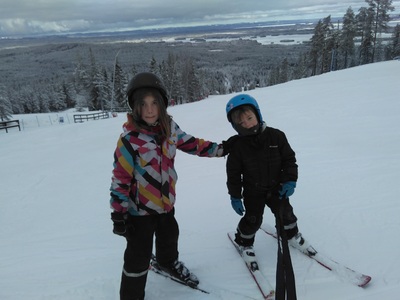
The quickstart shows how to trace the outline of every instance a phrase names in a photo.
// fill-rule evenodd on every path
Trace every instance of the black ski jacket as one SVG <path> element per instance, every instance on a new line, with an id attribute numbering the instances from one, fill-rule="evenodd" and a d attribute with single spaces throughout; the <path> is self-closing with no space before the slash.
<path id="1" fill-rule="evenodd" d="M 280 184 L 289 181 L 297 181 L 298 175 L 298 167 L 296 163 L 295 153 L 290 146 L 284 133 L 277 129 L 270 127 L 264 125 L 259 134 L 250 136 L 240 136 L 232 146 L 232 150 L 228 156 L 226 165 L 227 171 L 227 181 L 228 193 L 233 197 L 241 199 L 243 190 L 258 192 L 263 192 L 267 191 L 276 192 L 280 189 Z"/>

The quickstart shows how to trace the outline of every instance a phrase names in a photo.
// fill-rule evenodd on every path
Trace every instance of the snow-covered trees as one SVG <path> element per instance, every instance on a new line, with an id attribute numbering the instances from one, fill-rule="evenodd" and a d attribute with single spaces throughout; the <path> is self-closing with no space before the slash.
<path id="1" fill-rule="evenodd" d="M 365 0 L 366 7 L 361 7 L 356 13 L 349 6 L 342 19 L 332 20 L 331 16 L 321 19 L 315 26 L 311 39 L 307 42 L 295 45 L 261 44 L 258 39 L 242 39 L 234 41 L 225 41 L 154 43 L 110 43 L 104 44 L 87 42 L 63 43 L 53 45 L 49 44 L 40 49 L 34 47 L 24 52 L 20 49 L 0 51 L 1 63 L 8 62 L 18 63 L 16 69 L 11 63 L 5 72 L 0 72 L 6 91 L 1 94 L 1 106 L 14 114 L 56 111 L 74 107 L 78 109 L 126 111 L 126 97 L 125 92 L 127 81 L 139 72 L 147 71 L 154 72 L 163 79 L 172 102 L 177 104 L 199 100 L 211 95 L 245 91 L 341 69 L 393 58 L 400 55 L 400 25 L 388 28 L 389 14 L 393 9 L 391 0 Z M 64 60 L 56 59 L 58 51 L 69 54 Z M 381 35 L 386 32 L 392 33 L 391 37 Z M 8 75 L 14 71 L 14 80 Z M 265 32 L 258 30 L 261 36 Z M 18 52 L 23 55 L 16 56 Z"/>
<path id="2" fill-rule="evenodd" d="M 0 85 L 0 120 L 2 121 L 11 119 L 12 110 L 11 108 L 11 104 L 6 94 L 6 90 L 5 90 L 4 86 Z"/>
<path id="3" fill-rule="evenodd" d="M 389 12 L 395 10 L 392 4 L 392 0 L 364 0 L 369 4 L 369 9 L 372 13 L 372 30 L 373 34 L 372 41 L 372 57 L 371 59 L 374 63 L 376 56 L 377 48 L 380 44 L 379 42 L 377 46 L 377 36 L 383 32 L 386 32 L 388 28 L 388 23 L 390 19 Z"/>
<path id="4" fill-rule="evenodd" d="M 118 59 L 116 59 L 115 63 L 114 76 L 112 84 L 114 106 L 112 110 L 115 111 L 126 111 L 127 107 L 126 98 L 126 86 L 128 81 L 126 75 L 118 61 Z"/>
<path id="5" fill-rule="evenodd" d="M 341 68 L 346 68 L 352 65 L 353 57 L 355 53 L 355 45 L 354 40 L 356 36 L 357 30 L 355 13 L 351 7 L 349 7 L 346 12 L 343 18 L 343 22 L 342 29 L 340 34 L 339 49 L 339 53 L 341 60 Z"/>
<path id="6" fill-rule="evenodd" d="M 394 29 L 392 36 L 392 41 L 389 47 L 389 59 L 400 56 L 400 24 L 397 24 L 395 28 Z"/>
<path id="7" fill-rule="evenodd" d="M 329 50 L 328 45 L 329 45 L 328 41 L 330 37 L 331 29 L 332 31 L 333 26 L 331 22 L 331 16 L 329 16 L 318 22 L 314 29 L 314 34 L 311 39 L 310 60 L 311 70 L 311 74 L 315 75 L 323 73 L 327 71 L 326 69 L 327 61 L 329 58 Z"/>

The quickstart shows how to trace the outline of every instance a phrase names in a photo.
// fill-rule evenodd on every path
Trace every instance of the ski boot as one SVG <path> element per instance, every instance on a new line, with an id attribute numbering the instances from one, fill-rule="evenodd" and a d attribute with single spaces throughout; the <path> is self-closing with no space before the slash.
<path id="1" fill-rule="evenodd" d="M 294 237 L 288 240 L 289 245 L 297 249 L 303 253 L 309 256 L 313 256 L 318 252 L 305 240 L 300 232 L 298 232 Z"/>
<path id="2" fill-rule="evenodd" d="M 192 273 L 189 270 L 184 264 L 183 262 L 176 260 L 174 263 L 168 266 L 163 266 L 159 264 L 160 269 L 165 272 L 178 279 L 186 283 L 187 285 L 195 287 L 199 284 L 199 281 L 197 277 Z"/>
<path id="3" fill-rule="evenodd" d="M 253 246 L 239 246 L 239 250 L 241 255 L 248 266 L 254 271 L 259 269 L 255 254 L 255 252 Z"/>

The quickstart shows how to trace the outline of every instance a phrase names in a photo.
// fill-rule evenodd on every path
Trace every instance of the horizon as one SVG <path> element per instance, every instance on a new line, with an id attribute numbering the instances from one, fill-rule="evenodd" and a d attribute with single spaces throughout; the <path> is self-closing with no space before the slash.
<path id="1" fill-rule="evenodd" d="M 205 24 L 201 25 L 197 25 L 183 24 L 182 26 L 174 25 L 175 26 L 148 28 L 126 28 L 115 30 L 88 31 L 82 32 L 47 33 L 43 33 L 31 35 L 25 35 L 9 37 L 0 37 L 0 40 L 8 40 L 29 39 L 53 37 L 92 37 L 101 36 L 103 37 L 121 35 L 136 34 L 139 36 L 150 36 L 148 35 L 156 36 L 164 34 L 168 35 L 179 34 L 200 34 L 214 32 L 219 32 L 228 29 L 235 29 L 239 30 L 268 28 L 292 26 L 295 25 L 313 25 L 320 19 L 309 18 L 311 19 L 282 20 L 270 21 L 263 21 L 228 23 L 215 24 L 209 25 Z M 342 19 L 338 17 L 339 18 L 331 18 L 335 21 Z"/>
<path id="2" fill-rule="evenodd" d="M 91 4 L 89 0 L 85 3 L 78 2 L 74 3 L 64 0 L 58 0 L 51 3 L 34 3 L 24 0 L 18 0 L 18 5 L 15 4 L 15 0 L 3 0 L 0 16 L 0 38 L 33 37 L 43 35 L 58 35 L 75 33 L 104 32 L 115 32 L 137 30 L 149 30 L 173 28 L 224 25 L 245 23 L 290 21 L 302 19 L 322 19 L 330 15 L 333 18 L 341 18 L 350 6 L 356 14 L 360 7 L 366 7 L 367 3 L 363 0 L 326 2 L 321 0 L 310 0 L 300 3 L 294 1 L 278 2 L 240 1 L 228 2 L 224 5 L 225 0 L 207 3 L 203 1 L 193 1 L 189 3 L 174 3 L 155 0 L 139 4 L 134 1 L 121 0 L 116 3 L 98 2 Z M 396 11 L 400 10 L 400 0 L 391 2 L 395 10 L 392 14 L 394 17 L 399 15 Z"/>

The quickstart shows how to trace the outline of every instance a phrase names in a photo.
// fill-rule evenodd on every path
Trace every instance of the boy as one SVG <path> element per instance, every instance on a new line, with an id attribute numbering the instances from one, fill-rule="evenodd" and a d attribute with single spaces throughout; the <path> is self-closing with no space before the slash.
<path id="1" fill-rule="evenodd" d="M 238 137 L 233 145 L 227 160 L 227 185 L 233 209 L 242 217 L 238 224 L 235 236 L 235 242 L 240 246 L 242 254 L 247 263 L 256 261 L 253 246 L 256 233 L 262 224 L 265 205 L 276 215 L 283 200 L 284 211 L 282 220 L 289 244 L 306 253 L 314 251 L 310 245 L 302 236 L 298 229 L 297 219 L 289 202 L 289 198 L 294 192 L 298 175 L 298 167 L 296 163 L 295 153 L 290 146 L 283 131 L 267 126 L 262 117 L 257 101 L 249 95 L 241 94 L 234 97 L 227 103 L 226 110 L 228 120 L 238 133 Z"/>

